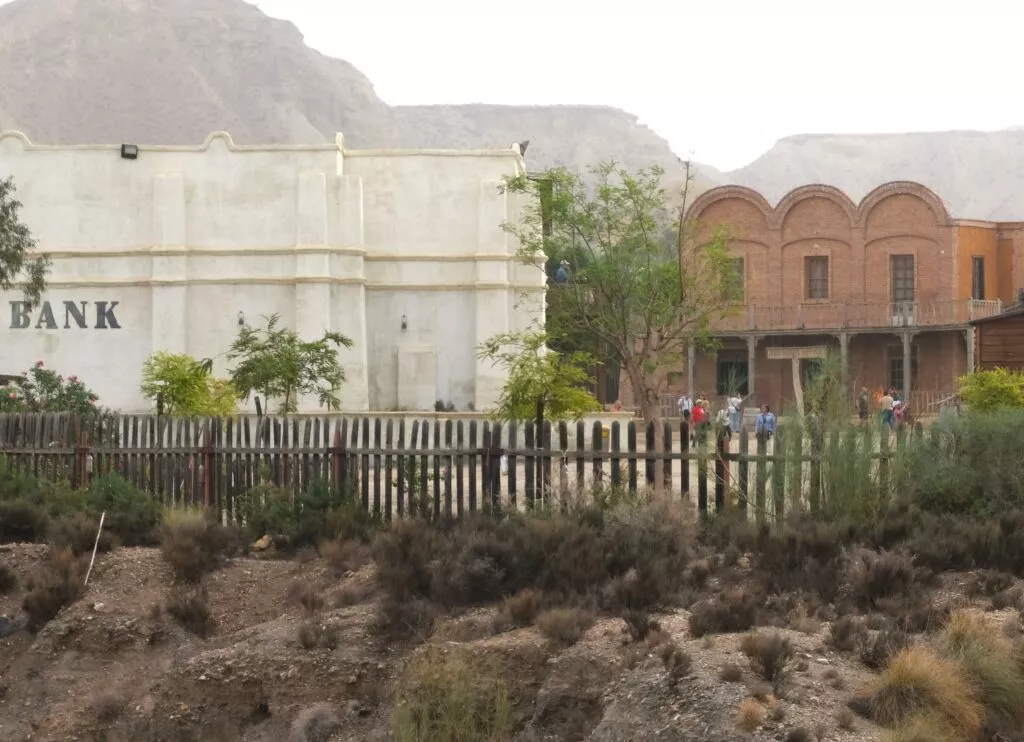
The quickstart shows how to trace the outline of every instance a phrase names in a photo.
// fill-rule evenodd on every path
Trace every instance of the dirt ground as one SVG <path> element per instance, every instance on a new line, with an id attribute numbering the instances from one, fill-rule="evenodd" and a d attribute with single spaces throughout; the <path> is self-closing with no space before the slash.
<path id="1" fill-rule="evenodd" d="M 750 736 L 735 729 L 735 708 L 758 686 L 739 651 L 739 634 L 696 640 L 688 635 L 686 610 L 658 616 L 663 629 L 693 656 L 693 675 L 671 688 L 661 661 L 625 644 L 621 619 L 601 619 L 577 645 L 558 652 L 532 627 L 497 635 L 488 630 L 496 609 L 480 609 L 439 624 L 425 648 L 382 643 L 371 630 L 377 599 L 372 566 L 336 580 L 319 558 L 286 560 L 239 558 L 206 579 L 217 630 L 208 640 L 197 639 L 152 608 L 166 599 L 173 581 L 157 550 L 130 548 L 99 556 L 85 597 L 33 636 L 23 630 L 0 640 L 0 739 L 14 741 L 118 740 L 148 742 L 204 739 L 267 742 L 285 740 L 295 714 L 312 703 L 327 702 L 345 721 L 337 740 L 385 740 L 396 681 L 411 657 L 430 648 L 464 648 L 495 656 L 525 702 L 516 710 L 526 722 L 520 742 L 543 740 L 775 740 L 793 726 L 826 723 L 835 742 L 878 739 L 878 730 L 858 719 L 852 731 L 838 730 L 834 719 L 854 688 L 868 680 L 869 673 L 852 658 L 838 655 L 825 646 L 826 626 L 809 622 L 804 633 L 786 630 L 801 655 L 777 719 Z M 341 638 L 336 649 L 303 650 L 296 639 L 303 611 L 288 601 L 288 589 L 298 580 L 312 581 L 323 591 L 328 607 L 317 620 L 337 627 Z M 0 556 L 23 580 L 47 553 L 43 545 L 0 546 Z M 17 616 L 22 595 L 20 589 L 0 599 L 0 615 Z M 729 662 L 745 667 L 741 682 L 724 683 L 717 674 Z M 843 691 L 833 687 L 835 674 L 842 678 Z"/>

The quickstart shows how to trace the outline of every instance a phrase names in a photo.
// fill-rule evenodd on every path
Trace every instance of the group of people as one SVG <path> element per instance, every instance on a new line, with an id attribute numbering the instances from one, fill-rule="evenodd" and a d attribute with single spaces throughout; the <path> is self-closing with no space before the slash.
<path id="1" fill-rule="evenodd" d="M 728 439 L 741 429 L 743 405 L 747 398 L 735 394 L 725 395 L 723 404 L 712 419 L 711 403 L 702 391 L 694 399 L 687 393 L 682 395 L 678 402 L 680 414 L 691 430 L 691 442 L 696 445 L 697 439 L 705 440 L 713 423 L 720 436 Z M 766 439 L 773 435 L 776 427 L 776 417 L 768 405 L 764 405 L 759 412 L 755 427 L 755 434 Z"/>
<path id="2" fill-rule="evenodd" d="M 879 388 L 874 395 L 875 406 L 883 424 L 895 428 L 910 422 L 909 404 L 902 399 L 895 388 L 884 389 Z M 863 423 L 868 420 L 870 413 L 870 399 L 868 389 L 864 386 L 858 399 L 858 417 Z"/>

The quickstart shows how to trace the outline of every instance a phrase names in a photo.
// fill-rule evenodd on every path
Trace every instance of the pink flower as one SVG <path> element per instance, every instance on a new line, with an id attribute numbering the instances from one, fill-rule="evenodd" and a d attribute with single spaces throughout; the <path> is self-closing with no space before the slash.
<path id="1" fill-rule="evenodd" d="M 44 367 L 44 363 L 42 360 L 38 360 L 40 361 L 37 361 L 36 366 L 38 368 L 42 368 Z"/>
<path id="2" fill-rule="evenodd" d="M 9 399 L 16 399 L 16 396 L 13 392 L 9 394 Z"/>
<path id="3" fill-rule="evenodd" d="M 76 383 L 78 382 L 78 380 L 77 376 L 73 375 L 69 377 L 70 381 Z"/>

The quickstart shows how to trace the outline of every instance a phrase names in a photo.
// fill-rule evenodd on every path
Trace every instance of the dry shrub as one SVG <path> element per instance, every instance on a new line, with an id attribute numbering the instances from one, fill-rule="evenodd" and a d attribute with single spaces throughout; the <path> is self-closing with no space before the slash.
<path id="1" fill-rule="evenodd" d="M 425 641 L 432 632 L 439 613 L 437 607 L 429 601 L 421 599 L 414 599 L 403 601 L 391 597 L 387 597 L 380 603 L 375 623 L 375 630 L 387 637 L 396 639 L 407 638 L 417 641 Z"/>
<path id="2" fill-rule="evenodd" d="M 927 713 L 914 716 L 897 726 L 887 737 L 887 742 L 963 742 L 965 736 L 949 724 L 949 722 L 940 715 L 935 713 Z"/>
<path id="3" fill-rule="evenodd" d="M 981 699 L 997 716 L 1018 726 L 1024 725 L 1024 675 L 1015 661 L 1013 646 L 1001 636 L 998 629 L 981 617 L 958 611 L 952 616 L 942 637 L 942 651 L 948 657 L 958 662 L 979 692 Z"/>
<path id="4" fill-rule="evenodd" d="M 753 733 L 764 724 L 766 716 L 766 709 L 761 703 L 752 698 L 747 698 L 742 701 L 739 706 L 736 717 L 736 723 L 738 728 L 748 733 Z"/>
<path id="5" fill-rule="evenodd" d="M 769 715 L 771 720 L 774 722 L 779 723 L 785 720 L 787 713 L 787 708 L 776 700 L 774 694 L 770 694 L 767 699 L 772 704 Z"/>
<path id="6" fill-rule="evenodd" d="M 741 666 L 735 663 L 727 663 L 720 668 L 719 675 L 719 679 L 725 682 L 740 682 L 743 678 L 743 670 Z"/>
<path id="7" fill-rule="evenodd" d="M 1014 587 L 999 592 L 992 596 L 991 601 L 991 606 L 993 610 L 1003 610 L 1009 608 L 1020 609 L 1024 600 L 1024 589 L 1018 587 Z"/>
<path id="8" fill-rule="evenodd" d="M 852 596 L 862 608 L 874 608 L 879 600 L 896 595 L 909 595 L 913 590 L 917 575 L 912 558 L 906 554 L 898 552 L 887 552 L 877 553 L 866 550 L 859 550 L 853 555 L 849 576 Z"/>
<path id="9" fill-rule="evenodd" d="M 785 742 L 812 742 L 815 738 L 811 731 L 804 727 L 797 727 L 788 731 L 785 737 Z"/>
<path id="10" fill-rule="evenodd" d="M 544 612 L 537 617 L 536 624 L 543 635 L 563 647 L 571 646 L 578 642 L 593 624 L 595 619 L 593 614 L 583 609 L 567 608 L 559 608 Z"/>
<path id="11" fill-rule="evenodd" d="M 291 603 L 300 607 L 305 611 L 310 614 L 316 613 L 323 609 L 325 602 L 323 593 L 315 587 L 311 582 L 300 580 L 292 583 L 289 587 L 287 595 L 288 599 Z"/>
<path id="12" fill-rule="evenodd" d="M 214 521 L 201 509 L 172 509 L 165 512 L 163 524 L 160 530 L 160 547 L 163 558 L 171 567 L 176 579 L 194 583 L 199 582 L 204 575 L 219 568 L 226 553 L 230 552 L 236 545 L 230 531 Z"/>
<path id="13" fill-rule="evenodd" d="M 844 616 L 830 624 L 828 641 L 831 646 L 838 651 L 851 652 L 855 650 L 867 631 L 863 620 L 855 616 Z"/>
<path id="14" fill-rule="evenodd" d="M 849 708 L 841 708 L 836 714 L 836 722 L 839 728 L 845 731 L 849 731 L 853 729 L 855 725 L 855 715 Z"/>
<path id="15" fill-rule="evenodd" d="M 400 683 L 399 696 L 391 722 L 392 738 L 397 742 L 448 742 L 454 740 L 502 740 L 511 738 L 515 722 L 512 704 L 506 687 L 496 672 L 475 662 L 463 652 L 444 653 L 436 648 L 415 659 Z"/>
<path id="16" fill-rule="evenodd" d="M 980 570 L 975 576 L 974 581 L 968 588 L 968 593 L 974 595 L 994 596 L 999 593 L 1006 591 L 1013 587 L 1016 578 L 1011 574 L 993 569 Z"/>
<path id="17" fill-rule="evenodd" d="M 667 672 L 670 685 L 674 686 L 684 677 L 690 674 L 692 667 L 692 657 L 674 642 L 667 641 L 657 647 L 656 651 L 663 663 Z"/>
<path id="18" fill-rule="evenodd" d="M 48 541 L 54 549 L 70 549 L 77 556 L 92 552 L 95 544 L 98 552 L 109 552 L 114 546 L 114 538 L 105 528 L 100 534 L 98 545 L 96 539 L 99 528 L 99 518 L 90 516 L 81 511 L 72 511 L 50 521 L 47 529 Z"/>
<path id="19" fill-rule="evenodd" d="M 706 559 L 701 559 L 690 565 L 686 572 L 686 583 L 693 588 L 697 590 L 704 590 L 712 573 L 711 563 Z"/>
<path id="20" fill-rule="evenodd" d="M 794 657 L 794 650 L 790 641 L 778 633 L 749 635 L 745 637 L 742 646 L 742 651 L 749 659 L 752 670 L 769 683 L 777 690 L 783 682 L 790 668 L 790 664 Z"/>
<path id="21" fill-rule="evenodd" d="M 886 630 L 873 633 L 866 633 L 861 636 L 859 651 L 861 661 L 866 667 L 877 670 L 882 668 L 891 658 L 910 645 L 910 636 L 901 630 Z"/>
<path id="22" fill-rule="evenodd" d="M 4 595 L 13 591 L 17 587 L 18 583 L 17 576 L 9 566 L 4 563 L 0 563 L 0 595 Z"/>
<path id="23" fill-rule="evenodd" d="M 328 649 L 333 649 L 337 647 L 340 637 L 339 629 L 334 625 L 325 625 L 315 621 L 303 621 L 297 631 L 297 639 L 301 647 L 308 651 L 320 647 Z"/>
<path id="24" fill-rule="evenodd" d="M 320 554 L 325 560 L 333 573 L 338 576 L 357 571 L 369 562 L 371 557 L 368 546 L 358 541 L 348 540 L 346 541 L 325 541 L 320 543 L 319 550 Z"/>
<path id="25" fill-rule="evenodd" d="M 756 624 L 757 613 L 761 600 L 759 595 L 737 588 L 696 604 L 691 609 L 689 620 L 689 629 L 692 636 L 698 638 L 713 633 L 735 633 L 748 630 Z"/>
<path id="26" fill-rule="evenodd" d="M 289 742 L 328 742 L 341 727 L 341 723 L 333 707 L 326 703 L 317 703 L 302 710 L 296 717 L 291 726 Z"/>
<path id="27" fill-rule="evenodd" d="M 659 623 L 651 618 L 648 613 L 641 611 L 625 611 L 622 616 L 623 621 L 625 622 L 631 642 L 645 641 L 652 631 L 659 631 L 661 627 Z"/>
<path id="28" fill-rule="evenodd" d="M 27 592 L 23 600 L 22 607 L 28 618 L 28 627 L 30 631 L 36 631 L 58 615 L 61 609 L 77 601 L 84 592 L 83 581 L 88 562 L 76 558 L 70 548 L 52 552 L 43 568 L 30 578 L 26 584 Z"/>
<path id="29" fill-rule="evenodd" d="M 981 731 L 984 719 L 984 709 L 976 698 L 970 681 L 957 662 L 941 657 L 923 646 L 904 650 L 894 657 L 871 686 L 870 710 L 874 720 L 885 726 L 896 727 L 923 713 L 939 713 L 948 724 L 968 739 L 976 739 Z"/>
<path id="30" fill-rule="evenodd" d="M 166 608 L 167 613 L 179 623 L 183 628 L 199 637 L 206 637 L 213 633 L 215 622 L 208 604 L 208 596 L 204 587 L 179 587 L 173 591 L 167 603 Z"/>
<path id="31" fill-rule="evenodd" d="M 513 596 L 506 599 L 504 603 L 504 611 L 510 619 L 512 624 L 518 627 L 524 627 L 532 625 L 540 612 L 542 605 L 542 597 L 537 591 L 527 588 Z"/>

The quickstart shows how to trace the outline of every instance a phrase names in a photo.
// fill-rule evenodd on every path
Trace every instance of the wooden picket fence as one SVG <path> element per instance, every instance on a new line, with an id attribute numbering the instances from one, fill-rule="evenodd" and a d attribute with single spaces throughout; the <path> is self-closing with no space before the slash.
<path id="1" fill-rule="evenodd" d="M 730 440 L 692 442 L 686 423 L 608 425 L 576 423 L 545 424 L 540 437 L 534 424 L 498 423 L 481 420 L 386 419 L 337 415 L 304 417 L 169 418 L 150 415 L 81 418 L 64 414 L 0 414 L 0 468 L 86 487 L 93 477 L 114 472 L 167 505 L 199 505 L 216 508 L 228 518 L 236 518 L 238 499 L 260 484 L 272 484 L 297 494 L 318 480 L 359 497 L 367 509 L 387 519 L 413 514 L 435 518 L 531 507 L 591 497 L 597 491 L 638 493 L 657 486 L 663 495 L 692 501 L 702 516 L 733 506 L 771 520 L 784 516 L 787 495 L 804 497 L 812 508 L 820 505 L 823 488 L 821 444 L 797 445 L 778 450 L 787 430 L 782 424 L 772 442 L 755 438 L 746 429 Z M 884 477 L 892 450 L 886 433 L 875 456 L 880 477 Z"/>

